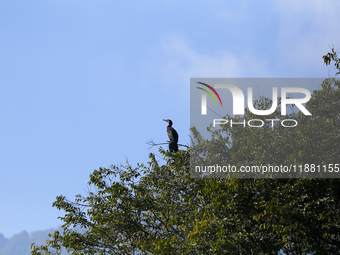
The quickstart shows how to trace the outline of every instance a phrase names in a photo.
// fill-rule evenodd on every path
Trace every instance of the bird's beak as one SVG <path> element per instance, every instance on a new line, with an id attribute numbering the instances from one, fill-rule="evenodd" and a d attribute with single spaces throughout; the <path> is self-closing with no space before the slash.
<path id="1" fill-rule="evenodd" d="M 168 122 L 168 120 L 164 119 L 162 120 Z"/>

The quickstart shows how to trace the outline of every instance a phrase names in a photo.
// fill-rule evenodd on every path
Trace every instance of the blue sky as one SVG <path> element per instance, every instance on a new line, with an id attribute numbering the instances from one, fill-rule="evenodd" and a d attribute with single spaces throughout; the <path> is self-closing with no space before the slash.
<path id="1" fill-rule="evenodd" d="M 29 0 L 0 1 L 0 202 L 0 232 L 9 237 L 23 230 L 32 231 L 60 226 L 61 222 L 56 218 L 63 214 L 51 206 L 56 196 L 62 194 L 72 199 L 78 193 L 86 194 L 88 176 L 93 170 L 129 160 L 131 164 L 147 162 L 149 152 L 157 153 L 157 148 L 150 149 L 146 143 L 151 139 L 158 143 L 167 141 L 165 118 L 171 118 L 180 137 L 180 143 L 189 144 L 189 83 L 191 77 L 324 77 L 334 76 L 335 68 L 323 64 L 322 56 L 330 50 L 330 46 L 340 47 L 340 17 L 338 13 L 340 4 L 337 0 L 281 1 L 144 1 Z"/>

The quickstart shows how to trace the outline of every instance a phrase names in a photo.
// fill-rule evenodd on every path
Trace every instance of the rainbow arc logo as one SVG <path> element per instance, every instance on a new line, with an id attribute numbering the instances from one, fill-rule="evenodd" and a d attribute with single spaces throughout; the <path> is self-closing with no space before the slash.
<path id="1" fill-rule="evenodd" d="M 222 102 L 220 97 L 216 90 L 211 86 L 205 83 L 200 82 L 196 82 L 198 83 L 205 86 L 211 90 L 217 97 L 218 98 L 221 105 L 222 107 Z M 206 89 L 199 87 L 197 87 L 197 88 L 202 90 L 206 92 L 206 93 L 210 95 L 213 100 L 215 104 L 216 105 L 217 105 L 216 101 L 214 97 L 211 92 Z"/>

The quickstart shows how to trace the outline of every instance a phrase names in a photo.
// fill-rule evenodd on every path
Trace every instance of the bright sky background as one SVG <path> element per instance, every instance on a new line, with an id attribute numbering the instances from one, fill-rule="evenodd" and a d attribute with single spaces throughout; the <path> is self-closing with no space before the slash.
<path id="1" fill-rule="evenodd" d="M 51 206 L 57 195 L 64 195 L 71 199 L 78 193 L 86 194 L 88 176 L 93 170 L 129 160 L 131 164 L 146 163 L 150 152 L 158 153 L 158 148 L 149 149 L 147 142 L 151 139 L 158 143 L 167 141 L 165 118 L 171 118 L 180 137 L 180 143 L 189 144 L 189 77 L 326 77 L 335 75 L 335 68 L 323 65 L 322 56 L 330 51 L 330 46 L 340 47 L 340 2 L 336 0 L 317 0 L 219 1 L 215 0 L 203 1 L 173 1 L 51 0 L 15 0 L 0 1 L 0 230 L 7 238 L 23 230 L 32 231 L 41 230 L 62 225 L 57 217 L 63 214 Z"/>

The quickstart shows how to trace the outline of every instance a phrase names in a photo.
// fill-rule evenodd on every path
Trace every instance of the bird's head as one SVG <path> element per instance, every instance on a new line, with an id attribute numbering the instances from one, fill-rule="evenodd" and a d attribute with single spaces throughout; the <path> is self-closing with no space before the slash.
<path id="1" fill-rule="evenodd" d="M 173 123 L 172 122 L 170 119 L 163 119 L 163 121 L 165 121 L 170 125 L 168 126 L 172 126 Z"/>

